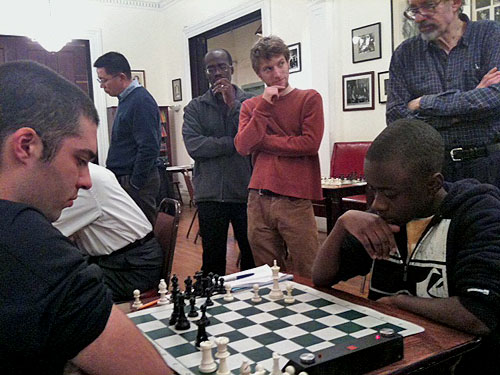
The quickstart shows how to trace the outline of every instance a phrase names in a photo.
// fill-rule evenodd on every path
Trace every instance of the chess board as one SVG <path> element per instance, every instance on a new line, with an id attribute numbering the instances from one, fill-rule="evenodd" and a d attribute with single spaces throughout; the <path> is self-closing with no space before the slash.
<path id="1" fill-rule="evenodd" d="M 272 353 L 277 352 L 282 355 L 280 362 L 281 369 L 287 362 L 287 355 L 306 351 L 313 352 L 340 344 L 353 343 L 358 339 L 386 327 L 391 328 L 403 336 L 407 336 L 424 331 L 422 327 L 406 321 L 380 313 L 372 309 L 350 303 L 314 289 L 291 281 L 295 303 L 287 304 L 282 300 L 273 301 L 268 298 L 270 288 L 261 288 L 259 293 L 263 300 L 258 303 L 250 302 L 254 292 L 249 290 L 234 293 L 234 302 L 225 302 L 222 295 L 211 297 L 215 304 L 206 310 L 211 323 L 206 329 L 209 340 L 214 341 L 216 337 L 224 336 L 229 338 L 228 349 L 231 355 L 228 359 L 228 367 L 233 375 L 238 375 L 240 366 L 244 360 L 251 364 L 252 372 L 256 363 L 260 363 L 269 373 L 272 368 Z M 197 333 L 197 325 L 192 324 L 188 331 L 178 331 L 167 325 L 172 312 L 172 305 L 166 305 L 131 313 L 128 315 L 137 326 L 158 348 L 168 365 L 179 374 L 184 375 L 201 374 L 198 367 L 201 361 L 201 353 L 194 345 Z M 198 298 L 197 307 L 204 303 L 205 298 Z M 280 283 L 281 289 L 285 290 L 285 283 Z M 188 305 L 185 312 L 189 311 Z"/>

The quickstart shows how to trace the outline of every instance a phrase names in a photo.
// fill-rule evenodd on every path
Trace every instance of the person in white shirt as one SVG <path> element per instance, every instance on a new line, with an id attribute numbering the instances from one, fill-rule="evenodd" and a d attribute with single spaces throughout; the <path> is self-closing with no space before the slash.
<path id="1" fill-rule="evenodd" d="M 121 186 L 112 172 L 101 166 L 89 162 L 90 175 L 92 180 L 92 187 L 87 190 L 81 188 L 78 192 L 78 197 L 72 206 L 63 210 L 61 216 L 53 225 L 61 231 L 64 235 L 72 238 L 80 250 L 89 257 L 89 262 L 97 264 L 103 271 L 106 285 L 111 289 L 114 301 L 128 300 L 132 298 L 134 288 L 143 291 L 154 288 L 159 284 L 163 261 L 163 254 L 160 246 L 153 233 L 151 224 L 138 206 Z"/>

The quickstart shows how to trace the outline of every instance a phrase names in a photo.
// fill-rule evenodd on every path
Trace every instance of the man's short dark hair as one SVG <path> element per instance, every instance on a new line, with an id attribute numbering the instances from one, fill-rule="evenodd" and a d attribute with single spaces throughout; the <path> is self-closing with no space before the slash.
<path id="1" fill-rule="evenodd" d="M 204 59 L 204 65 L 206 65 L 206 63 L 205 61 L 207 56 L 212 53 L 217 52 L 221 52 L 225 54 L 226 54 L 229 65 L 232 66 L 233 62 L 232 57 L 228 50 L 221 48 L 216 48 L 218 49 L 211 50 L 206 53 Z"/>
<path id="2" fill-rule="evenodd" d="M 97 59 L 94 63 L 94 68 L 104 68 L 108 74 L 113 75 L 124 73 L 128 79 L 131 79 L 131 69 L 129 64 L 125 56 L 120 53 L 116 52 L 108 52 Z"/>
<path id="3" fill-rule="evenodd" d="M 42 160 L 49 161 L 54 157 L 59 149 L 64 138 L 80 135 L 80 123 L 82 115 L 98 125 L 99 120 L 97 112 L 88 95 L 75 85 L 50 69 L 33 61 L 18 61 L 0 65 L 0 150 L 2 149 L 6 138 L 11 134 L 23 127 L 29 127 L 36 131 L 43 143 L 43 151 Z"/>
<path id="4" fill-rule="evenodd" d="M 414 119 L 399 119 L 387 126 L 375 139 L 369 149 L 366 155 L 366 160 L 379 162 L 398 161 L 407 166 L 409 170 L 417 174 L 417 177 L 425 177 L 441 171 L 444 159 L 444 144 L 441 136 L 438 131 L 423 121 Z"/>
<path id="5" fill-rule="evenodd" d="M 278 56 L 283 55 L 288 62 L 290 59 L 290 52 L 287 46 L 282 39 L 276 36 L 271 35 L 271 36 L 264 37 L 258 40 L 251 49 L 250 56 L 251 61 L 253 70 L 258 74 L 260 66 L 261 60 L 269 60 L 274 57 Z"/>

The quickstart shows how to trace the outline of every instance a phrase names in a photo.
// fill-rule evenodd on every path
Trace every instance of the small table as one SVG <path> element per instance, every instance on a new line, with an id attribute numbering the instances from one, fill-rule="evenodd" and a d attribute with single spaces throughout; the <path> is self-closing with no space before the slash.
<path id="1" fill-rule="evenodd" d="M 343 184 L 322 184 L 323 195 L 325 198 L 325 207 L 327 223 L 327 233 L 330 233 L 336 221 L 342 215 L 341 202 L 343 197 L 361 194 L 364 194 L 366 190 L 366 182 L 357 182 L 359 183 Z"/>
<path id="2" fill-rule="evenodd" d="M 173 180 L 172 175 L 175 173 L 182 173 L 186 179 L 185 175 L 183 174 L 194 171 L 193 170 L 193 166 L 191 163 L 190 165 L 186 165 L 172 166 L 166 167 L 166 172 L 170 175 L 169 180 L 172 184 L 176 186 L 178 195 L 179 195 L 179 199 L 182 205 L 183 203 L 182 197 L 179 186 L 179 182 Z M 191 196 L 191 192 L 190 195 L 190 206 L 193 198 Z"/>

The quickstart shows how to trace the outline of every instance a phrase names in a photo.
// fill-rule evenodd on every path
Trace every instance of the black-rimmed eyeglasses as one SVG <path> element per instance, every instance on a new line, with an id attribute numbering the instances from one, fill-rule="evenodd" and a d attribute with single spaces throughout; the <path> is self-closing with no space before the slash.
<path id="1" fill-rule="evenodd" d="M 426 15 L 433 14 L 436 12 L 435 8 L 443 1 L 441 0 L 435 0 L 437 1 L 433 1 L 427 2 L 422 5 L 418 7 L 410 7 L 405 10 L 403 14 L 408 19 L 413 21 L 415 20 L 417 15 L 419 14 L 423 16 Z"/>

